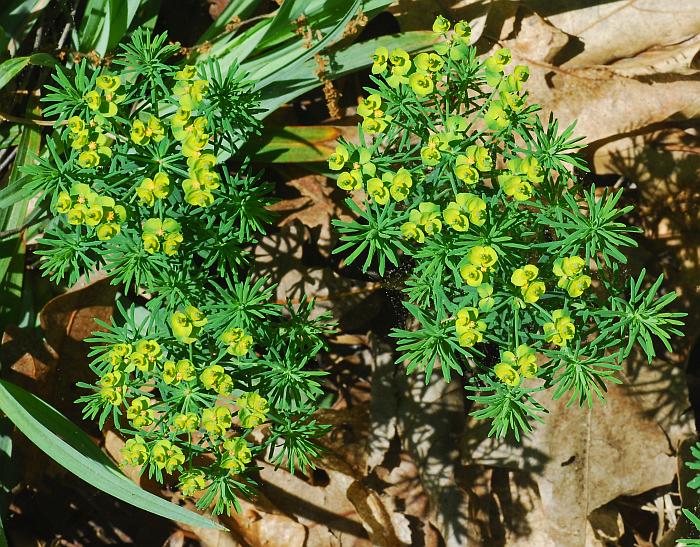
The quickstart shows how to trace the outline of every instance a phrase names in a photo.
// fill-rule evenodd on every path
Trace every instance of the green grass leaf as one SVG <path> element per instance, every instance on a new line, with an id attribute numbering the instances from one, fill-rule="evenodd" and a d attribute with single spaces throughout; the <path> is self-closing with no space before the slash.
<path id="1" fill-rule="evenodd" d="M 357 127 L 349 126 L 334 126 L 320 125 L 318 126 L 290 126 L 265 128 L 261 136 L 251 139 L 247 144 L 242 153 L 249 155 L 257 162 L 272 163 L 307 163 L 316 162 L 325 163 L 328 157 L 335 149 L 339 136 L 350 140 L 357 137 Z"/>
<path id="2" fill-rule="evenodd" d="M 22 312 L 20 304 L 24 275 L 25 240 L 23 232 L 19 232 L 0 239 L 0 329 L 8 323 L 19 321 Z M 41 134 L 37 126 L 24 126 L 22 132 L 15 159 L 9 178 L 9 185 L 15 184 L 20 178 L 20 167 L 33 164 L 40 151 L 41 139 Z M 0 208 L 0 231 L 21 229 L 26 222 L 30 196 L 26 196 L 21 199 L 15 200 L 5 207 Z M 38 114 L 38 109 L 31 113 Z"/>
<path id="3" fill-rule="evenodd" d="M 58 63 L 51 55 L 43 53 L 38 53 L 29 56 L 17 57 L 6 61 L 0 64 L 0 89 L 6 85 L 29 64 L 44 66 L 52 66 Z"/>
<path id="4" fill-rule="evenodd" d="M 171 503 L 140 488 L 124 475 L 119 470 L 101 451 L 84 432 L 52 407 L 34 395 L 15 385 L 6 381 L 0 380 L 0 409 L 29 440 L 63 467 L 97 488 L 125 502 L 154 514 L 193 526 L 223 529 L 220 525 L 203 516 Z"/>
<path id="5" fill-rule="evenodd" d="M 396 35 L 386 36 L 354 44 L 340 51 L 331 54 L 332 62 L 329 67 L 327 77 L 332 80 L 372 65 L 371 54 L 380 46 L 391 48 L 402 48 L 411 53 L 426 50 L 438 41 L 438 37 L 431 31 L 411 31 Z M 302 63 L 297 63 L 293 71 L 278 72 L 262 90 L 263 99 L 261 105 L 265 111 L 258 116 L 265 117 L 285 103 L 308 91 L 323 84 L 316 74 L 316 63 L 312 58 Z M 248 71 L 253 67 L 247 66 Z M 262 76 L 258 73 L 256 77 Z"/>
<path id="6" fill-rule="evenodd" d="M 1 516 L 0 519 L 0 547 L 8 547 L 8 545 L 6 537 L 4 532 L 4 528 Z"/>

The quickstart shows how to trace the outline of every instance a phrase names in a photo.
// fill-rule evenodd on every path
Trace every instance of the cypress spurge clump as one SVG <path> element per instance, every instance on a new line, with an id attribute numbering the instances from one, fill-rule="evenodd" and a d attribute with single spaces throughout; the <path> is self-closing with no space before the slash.
<path id="1" fill-rule="evenodd" d="M 640 231 L 623 222 L 632 207 L 619 205 L 623 193 L 582 187 L 573 171 L 588 169 L 577 154 L 582 145 L 572 126 L 561 132 L 552 115 L 545 127 L 536 113 L 540 107 L 529 103 L 526 88 L 530 70 L 524 65 L 512 66 L 509 49 L 501 49 L 481 60 L 470 42 L 470 26 L 463 20 L 454 25 L 439 16 L 432 29 L 444 38 L 430 51 L 411 57 L 404 50 L 380 48 L 373 54 L 372 83 L 358 105 L 360 146 L 342 141 L 327 161 L 341 189 L 360 193 L 362 207 L 347 199 L 358 220 L 335 221 L 342 243 L 334 252 L 344 254 L 347 265 L 361 258 L 363 271 L 375 264 L 383 276 L 388 263 L 410 270 L 403 287 L 406 308 L 417 328 L 393 330 L 409 372 L 422 369 L 427 382 L 437 365 L 448 382 L 454 372 L 467 376 L 469 398 L 476 402 L 474 416 L 492 421 L 491 434 L 520 436 L 545 409 L 532 397 L 535 392 L 552 388 L 554 397 L 590 404 L 604 395 L 607 382 L 619 382 L 615 375 L 636 342 L 651 362 L 659 342 L 668 350 L 684 314 L 665 311 L 676 293 L 659 296 L 661 278 L 645 289 L 644 273 L 623 285 L 624 249 L 636 246 L 633 236 Z"/>
<path id="2" fill-rule="evenodd" d="M 261 181 L 235 153 L 257 128 L 258 95 L 234 66 L 224 75 L 216 64 L 174 66 L 170 59 L 179 46 L 166 44 L 166 36 L 137 31 L 109 68 L 91 69 L 82 61 L 71 74 L 61 68 L 48 88 L 46 116 L 55 116 L 55 130 L 47 141 L 48 155 L 25 172 L 55 215 L 42 240 L 43 272 L 56 281 L 75 282 L 79 276 L 102 268 L 133 304 L 118 304 L 119 315 L 91 339 L 95 383 L 80 385 L 89 392 L 81 398 L 87 418 L 97 418 L 101 427 L 109 418 L 126 438 L 122 461 L 161 481 L 174 474 L 183 493 L 198 496 L 198 507 L 229 512 L 240 494 L 251 494 L 255 454 L 267 449 L 276 464 L 284 463 L 293 470 L 311 465 L 319 450 L 314 441 L 327 430 L 312 418 L 321 390 L 314 360 L 330 328 L 326 315 L 312 318 L 313 302 L 281 305 L 273 301 L 274 288 L 264 279 L 251 277 L 249 260 L 252 248 L 269 223 L 270 185 Z M 251 431 L 263 427 L 262 443 L 251 442 Z M 227 166 L 221 159 L 233 155 Z"/>

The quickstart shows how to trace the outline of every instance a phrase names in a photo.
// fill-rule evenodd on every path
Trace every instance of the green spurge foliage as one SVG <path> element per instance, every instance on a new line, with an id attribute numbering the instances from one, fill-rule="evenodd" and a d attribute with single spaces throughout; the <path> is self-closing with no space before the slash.
<path id="1" fill-rule="evenodd" d="M 694 533 L 699 536 L 698 538 L 683 538 L 677 540 L 677 545 L 682 545 L 690 547 L 696 547 L 700 546 L 700 519 L 695 513 L 687 508 L 683 508 L 682 512 L 695 528 Z M 690 448 L 691 455 L 693 459 L 685 463 L 686 467 L 694 471 L 700 471 L 700 443 L 697 443 Z M 698 474 L 686 484 L 686 485 L 700 494 L 700 474 Z M 697 512 L 698 508 L 697 506 L 692 509 Z"/>
<path id="2" fill-rule="evenodd" d="M 668 350 L 684 314 L 664 311 L 676 296 L 675 292 L 658 297 L 661 279 L 644 289 L 644 271 L 626 287 L 621 283 L 625 247 L 634 247 L 637 228 L 625 225 L 624 217 L 633 207 L 619 205 L 622 193 L 581 187 L 572 171 L 587 169 L 577 154 L 582 145 L 572 126 L 561 132 L 551 115 L 545 128 L 536 113 L 540 107 L 528 103 L 525 87 L 530 73 L 525 65 L 510 66 L 511 53 L 505 48 L 482 60 L 470 44 L 470 26 L 462 20 L 454 25 L 438 16 L 432 30 L 444 38 L 432 50 L 411 57 L 401 49 L 378 48 L 373 56 L 372 83 L 358 104 L 360 146 L 342 140 L 328 160 L 340 188 L 359 194 L 363 206 L 347 199 L 358 218 L 349 222 L 335 220 L 342 244 L 334 252 L 344 254 L 347 265 L 361 259 L 363 272 L 375 263 L 383 276 L 389 263 L 408 274 L 402 282 L 411 328 L 393 330 L 408 371 L 425 370 L 426 383 L 437 366 L 449 382 L 453 372 L 467 376 L 469 396 L 476 404 L 473 416 L 492 421 L 491 435 L 505 436 L 510 431 L 518 439 L 546 409 L 532 396 L 539 391 L 552 388 L 554 397 L 591 405 L 595 397 L 603 398 L 607 382 L 620 382 L 614 375 L 637 342 L 650 361 L 656 353 L 654 337 Z"/>
<path id="3" fill-rule="evenodd" d="M 321 389 L 314 359 L 332 326 L 325 315 L 312 318 L 313 302 L 281 305 L 274 301 L 274 287 L 265 279 L 251 276 L 250 251 L 269 223 L 270 187 L 242 161 L 222 165 L 217 158 L 235 156 L 239 146 L 257 129 L 258 96 L 234 65 L 223 75 L 216 64 L 175 66 L 170 59 L 179 46 L 166 44 L 166 36 L 138 30 L 109 69 L 89 69 L 83 61 L 73 72 L 58 70 L 46 98 L 46 116 L 56 116 L 55 132 L 47 140 L 48 153 L 38 165 L 25 169 L 32 183 L 47 199 L 55 216 L 42 241 L 43 271 L 53 279 L 72 282 L 101 268 L 132 302 L 140 295 L 144 306 L 118 304 L 119 315 L 94 334 L 91 367 L 97 377 L 94 384 L 79 384 L 89 392 L 80 399 L 86 417 L 97 419 L 101 427 L 109 418 L 128 439 L 122 452 L 124 461 L 161 481 L 174 474 L 184 495 L 196 495 L 198 507 L 220 513 L 238 505 L 237 496 L 252 493 L 255 454 L 267 450 L 275 463 L 305 469 L 320 451 L 315 442 L 328 429 L 312 417 Z M 249 441 L 252 429 L 263 427 L 262 443 Z"/>

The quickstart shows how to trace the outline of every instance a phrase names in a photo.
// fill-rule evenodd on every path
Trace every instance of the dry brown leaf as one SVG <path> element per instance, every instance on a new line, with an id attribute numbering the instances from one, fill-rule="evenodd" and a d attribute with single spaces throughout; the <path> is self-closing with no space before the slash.
<path id="1" fill-rule="evenodd" d="M 658 73 L 673 72 L 681 73 L 692 68 L 692 61 L 700 49 L 700 33 L 679 43 L 661 46 L 655 46 L 633 57 L 629 57 L 618 60 L 610 65 L 617 74 L 635 76 Z"/>
<path id="2" fill-rule="evenodd" d="M 590 535 L 588 516 L 591 512 L 622 495 L 634 495 L 671 483 L 675 474 L 675 460 L 663 431 L 645 412 L 629 388 L 611 385 L 604 404 L 596 402 L 592 408 L 573 406 L 566 409 L 564 400 L 552 401 L 546 392 L 537 397 L 551 411 L 545 418 L 545 423 L 537 425 L 534 432 L 523 440 L 522 445 L 514 446 L 491 438 L 469 445 L 486 428 L 481 424 L 470 423 L 463 450 L 465 462 L 515 468 L 534 473 L 549 526 L 549 534 L 559 545 L 585 545 Z"/>
<path id="3" fill-rule="evenodd" d="M 314 262 L 305 258 L 304 253 L 310 237 L 308 232 L 299 221 L 293 221 L 282 228 L 280 232 L 263 237 L 256 247 L 255 265 L 258 275 L 268 275 L 272 282 L 278 283 L 276 296 L 279 302 L 285 302 L 287 297 L 297 301 L 304 298 L 316 297 L 316 305 L 312 315 L 316 316 L 326 310 L 330 311 L 335 319 L 340 320 L 343 331 L 354 330 L 370 321 L 379 310 L 382 302 L 376 292 L 380 287 L 378 283 L 369 283 L 354 280 L 341 276 L 330 268 L 317 266 Z"/>
<path id="4" fill-rule="evenodd" d="M 89 346 L 83 341 L 93 332 L 102 329 L 95 323 L 95 319 L 108 321 L 112 314 L 117 288 L 109 283 L 109 279 L 105 278 L 81 288 L 75 288 L 50 300 L 40 312 L 40 322 L 47 344 L 60 356 L 51 378 L 50 391 L 47 395 L 48 401 L 55 405 L 70 417 L 79 415 L 79 409 L 73 402 L 82 394 L 74 384 L 78 381 L 93 382 L 95 379 L 87 366 Z"/>
<path id="5" fill-rule="evenodd" d="M 56 364 L 57 356 L 53 350 L 45 344 L 43 338 L 33 329 L 16 327 L 12 325 L 8 325 L 2 337 L 2 343 L 0 347 L 0 358 L 3 363 L 9 364 L 9 371 L 6 371 L 6 378 L 40 395 L 45 392 L 50 375 Z"/>
<path id="6" fill-rule="evenodd" d="M 383 462 L 396 431 L 399 397 L 397 390 L 396 375 L 405 373 L 395 363 L 391 346 L 376 336 L 370 335 L 370 341 L 371 357 L 370 362 L 372 370 L 371 382 L 370 420 L 369 435 L 367 445 L 367 465 L 370 471 Z"/>
<path id="7" fill-rule="evenodd" d="M 261 462 L 261 492 L 278 508 L 286 515 L 293 516 L 296 521 L 308 529 L 307 546 L 338 545 L 371 545 L 368 532 L 353 503 L 348 499 L 347 492 L 356 479 L 343 473 L 330 469 L 324 470 L 324 480 L 320 480 L 318 484 L 312 484 L 308 479 L 304 481 L 299 474 L 293 475 L 282 469 L 275 470 L 273 466 Z M 275 545 L 285 545 L 283 542 Z"/>
<path id="8" fill-rule="evenodd" d="M 666 0 L 624 0 L 597 2 L 586 0 L 498 0 L 486 2 L 479 0 L 399 0 L 388 9 L 397 17 L 403 31 L 429 29 L 436 15 L 445 15 L 454 20 L 463 19 L 468 20 L 473 28 L 472 36 L 476 39 L 482 36 L 482 32 L 492 38 L 507 36 L 499 32 L 493 33 L 493 29 L 506 23 L 510 10 L 525 8 L 534 12 L 567 35 L 574 37 L 560 62 L 567 66 L 605 65 L 658 48 L 682 43 L 700 32 L 700 7 L 695 0 L 681 0 L 671 3 Z M 487 14 L 492 18 L 491 26 L 484 21 Z M 492 21 L 495 14 L 499 15 L 500 21 Z"/>
<path id="9" fill-rule="evenodd" d="M 564 64 L 568 66 L 604 65 L 625 57 L 632 57 L 659 45 L 664 46 L 680 43 L 700 32 L 700 7 L 695 0 L 680 0 L 672 2 L 665 0 L 621 0 L 610 2 L 592 2 L 588 0 L 566 0 L 555 2 L 544 0 L 527 0 L 523 3 L 547 18 L 552 24 L 568 34 L 576 36 L 583 49 Z"/>
<path id="10" fill-rule="evenodd" d="M 438 369 L 426 385 L 423 374 L 397 375 L 397 388 L 402 395 L 398 408 L 398 430 L 404 449 L 416 463 L 422 485 L 430 499 L 432 519 L 447 545 L 463 545 L 469 541 L 479 541 L 478 530 L 471 529 L 468 520 L 468 498 L 466 492 L 457 485 L 455 479 L 459 463 L 459 439 L 462 433 L 465 419 L 463 390 L 459 382 L 446 383 Z"/>
<path id="11" fill-rule="evenodd" d="M 618 74 L 612 66 L 583 66 L 560 68 L 542 60 L 553 53 L 550 47 L 541 45 L 561 42 L 562 31 L 540 17 L 521 8 L 506 25 L 496 47 L 509 47 L 512 51 L 514 62 L 528 64 L 532 73 L 527 85 L 531 101 L 543 105 L 545 112 L 554 111 L 564 127 L 577 120 L 577 133 L 586 137 L 587 142 L 593 143 L 644 128 L 653 124 L 671 119 L 688 119 L 700 114 L 700 80 L 685 74 L 669 73 L 635 77 Z M 637 65 L 640 74 L 647 71 L 640 60 Z"/>
<path id="12" fill-rule="evenodd" d="M 282 227 L 297 220 L 310 229 L 319 229 L 318 244 L 321 249 L 329 250 L 331 246 L 331 220 L 335 218 L 349 218 L 346 208 L 341 204 L 346 196 L 328 177 L 313 174 L 293 179 L 286 183 L 300 193 L 301 197 L 282 200 L 269 207 L 270 210 L 282 215 L 278 223 Z"/>
<path id="13" fill-rule="evenodd" d="M 251 502 L 241 499 L 241 512 L 219 517 L 220 520 L 234 535 L 224 532 L 215 533 L 209 530 L 201 530 L 196 532 L 199 537 L 206 540 L 205 547 L 232 547 L 238 544 L 234 536 L 239 536 L 246 545 L 275 547 L 279 546 L 300 547 L 307 545 L 308 531 L 306 527 L 287 515 L 273 508 L 269 502 L 264 503 L 264 510 Z"/>
<path id="14" fill-rule="evenodd" d="M 677 472 L 680 496 L 682 507 L 687 508 L 696 514 L 699 514 L 700 502 L 700 494 L 696 491 L 688 487 L 687 483 L 697 476 L 697 471 L 687 467 L 686 463 L 694 459 L 689 449 L 698 441 L 696 435 L 685 439 L 679 443 L 677 451 Z M 675 526 L 666 533 L 659 541 L 659 547 L 675 547 L 677 539 L 692 537 L 697 534 L 695 528 L 689 520 L 681 514 Z"/>

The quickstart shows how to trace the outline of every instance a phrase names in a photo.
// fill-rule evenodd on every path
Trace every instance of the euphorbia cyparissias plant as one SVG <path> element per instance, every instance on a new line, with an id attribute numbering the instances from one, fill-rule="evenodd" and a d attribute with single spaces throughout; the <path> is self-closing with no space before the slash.
<path id="1" fill-rule="evenodd" d="M 546 409 L 533 397 L 536 392 L 552 389 L 554 399 L 564 396 L 572 402 L 592 404 L 594 397 L 603 398 L 607 382 L 621 382 L 615 375 L 637 342 L 651 363 L 656 353 L 654 337 L 669 351 L 671 335 L 681 336 L 682 313 L 664 311 L 677 295 L 672 292 L 659 296 L 661 277 L 645 288 L 645 271 L 624 285 L 621 266 L 627 263 L 623 248 L 637 246 L 633 236 L 641 230 L 623 223 L 632 206 L 618 206 L 623 193 L 581 187 L 574 171 L 588 171 L 578 154 L 582 138 L 573 136 L 574 125 L 560 133 L 557 122 L 551 114 L 545 127 L 537 113 L 539 106 L 527 103 L 528 66 L 511 64 L 511 52 L 503 47 L 484 59 L 478 59 L 468 23 L 437 17 L 432 30 L 444 38 L 431 51 L 412 56 L 400 49 L 378 48 L 373 55 L 372 84 L 358 103 L 360 145 L 341 140 L 328 162 L 340 188 L 359 195 L 346 201 L 358 218 L 351 221 L 334 220 L 342 244 L 334 252 L 343 254 L 346 265 L 363 258 L 363 271 L 375 264 L 383 276 L 388 264 L 408 263 L 409 272 L 403 282 L 404 304 L 418 328 L 393 330 L 409 372 L 422 369 L 427 382 L 437 365 L 448 382 L 454 372 L 467 376 L 468 397 L 476 403 L 473 416 L 492 421 L 491 435 L 505 436 L 510 430 L 518 439 Z"/>
<path id="2" fill-rule="evenodd" d="M 42 240 L 43 272 L 56 281 L 67 278 L 69 283 L 102 268 L 123 293 L 117 302 L 118 315 L 92 338 L 91 366 L 97 381 L 79 384 L 89 392 L 80 399 L 87 418 L 97 418 L 101 428 L 108 418 L 126 438 L 122 461 L 161 481 L 173 474 L 183 494 L 196 496 L 198 507 L 219 513 L 238 506 L 237 495 L 249 495 L 256 484 L 251 474 L 256 454 L 266 450 L 275 464 L 285 463 L 292 471 L 312 465 L 320 450 L 315 441 L 328 429 L 312 418 L 322 392 L 314 360 L 331 328 L 326 315 L 312 317 L 313 301 L 283 305 L 274 302 L 274 289 L 265 278 L 253 278 L 250 266 L 251 251 L 269 223 L 270 186 L 252 173 L 245 159 L 236 156 L 239 146 L 257 130 L 258 97 L 235 65 L 224 75 L 214 60 L 200 66 L 172 64 L 171 58 L 179 46 L 166 44 L 166 36 L 138 30 L 109 68 L 89 69 L 84 61 L 76 66 L 74 76 L 59 68 L 45 98 L 45 116 L 55 116 L 55 132 L 47 139 L 48 156 L 25 172 L 48 201 L 55 216 Z M 264 430 L 257 443 L 251 440 L 255 428 Z M 218 161 L 220 156 L 235 156 L 226 165 Z"/>

